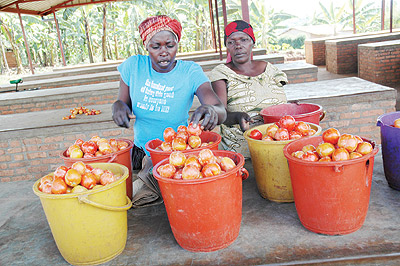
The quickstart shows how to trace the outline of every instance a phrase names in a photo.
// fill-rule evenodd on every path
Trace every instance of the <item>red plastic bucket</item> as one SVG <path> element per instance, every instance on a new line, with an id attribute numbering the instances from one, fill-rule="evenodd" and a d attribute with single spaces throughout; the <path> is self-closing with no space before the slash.
<path id="1" fill-rule="evenodd" d="M 261 110 L 260 114 L 263 118 L 265 124 L 270 123 L 278 122 L 281 117 L 286 115 L 290 115 L 294 117 L 296 121 L 301 121 L 313 123 L 319 125 L 319 123 L 325 116 L 325 112 L 321 106 L 316 104 L 304 103 L 288 103 L 284 104 L 274 105 Z"/>
<path id="2" fill-rule="evenodd" d="M 378 151 L 378 148 L 373 141 L 369 141 L 374 147 L 373 151 L 369 154 L 359 158 L 344 161 L 330 162 L 309 162 L 291 156 L 292 152 L 301 150 L 304 145 L 311 144 L 316 146 L 323 141 L 321 136 L 296 140 L 287 144 L 284 148 L 284 154 L 288 161 L 296 209 L 300 220 L 304 227 L 313 232 L 331 235 L 342 235 L 351 233 L 359 229 L 363 224 L 368 210 L 374 161 L 374 157 Z"/>
<path id="3" fill-rule="evenodd" d="M 392 126 L 394 124 L 394 120 L 400 118 L 400 112 L 393 112 L 379 116 L 377 120 L 377 124 L 380 128 L 381 138 L 382 154 L 385 177 L 390 187 L 396 190 L 400 190 L 400 128 L 396 128 Z"/>
<path id="4" fill-rule="evenodd" d="M 66 156 L 67 149 L 61 152 L 60 156 L 64 161 L 65 166 L 70 167 L 74 163 L 78 161 L 82 161 L 86 164 L 93 163 L 117 163 L 121 164 L 125 166 L 129 169 L 129 175 L 126 181 L 126 187 L 127 195 L 132 201 L 132 166 L 131 151 L 133 147 L 133 142 L 128 139 L 117 139 L 124 141 L 128 143 L 128 147 L 122 150 L 109 154 L 101 156 L 89 158 L 79 158 L 77 159 Z"/>
<path id="5" fill-rule="evenodd" d="M 242 214 L 242 181 L 248 177 L 248 172 L 243 166 L 245 161 L 243 155 L 230 151 L 217 150 L 213 152 L 215 156 L 225 156 L 230 158 L 236 163 L 236 167 L 228 172 L 216 176 L 193 180 L 179 180 L 164 178 L 159 175 L 156 170 L 160 166 L 167 163 L 169 159 L 164 159 L 154 166 L 153 171 L 153 175 L 158 181 L 163 198 L 171 228 L 174 236 L 179 245 L 186 250 L 197 252 L 206 252 L 218 250 L 226 247 L 233 243 L 239 234 Z M 189 153 L 198 155 L 199 151 Z"/>
<path id="6" fill-rule="evenodd" d="M 150 153 L 151 158 L 153 166 L 155 165 L 162 160 L 166 158 L 168 158 L 171 153 L 166 151 L 156 150 L 156 149 L 163 141 L 159 139 L 148 141 L 145 145 L 146 150 Z M 202 143 L 206 143 L 213 142 L 212 144 L 200 148 L 188 150 L 183 151 L 183 153 L 194 152 L 199 151 L 202 149 L 206 148 L 212 150 L 218 150 L 218 146 L 221 141 L 221 136 L 217 133 L 210 131 L 203 131 L 200 136 Z"/>

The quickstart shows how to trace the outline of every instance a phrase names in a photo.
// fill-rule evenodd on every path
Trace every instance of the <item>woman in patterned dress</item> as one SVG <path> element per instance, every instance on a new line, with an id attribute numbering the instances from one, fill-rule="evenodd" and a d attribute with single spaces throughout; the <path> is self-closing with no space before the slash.
<path id="1" fill-rule="evenodd" d="M 252 52 L 255 42 L 255 38 L 252 27 L 250 24 L 242 20 L 238 20 L 228 24 L 224 31 L 224 41 L 228 54 L 227 63 L 216 66 L 208 75 L 214 90 L 221 100 L 225 105 L 227 112 L 227 118 L 220 128 L 222 139 L 221 144 L 224 149 L 242 153 L 246 158 L 250 158 L 247 142 L 243 136 L 243 132 L 252 127 L 264 123 L 260 113 L 262 109 L 272 105 L 286 103 L 287 99 L 283 87 L 287 82 L 286 74 L 268 62 L 252 60 Z"/>

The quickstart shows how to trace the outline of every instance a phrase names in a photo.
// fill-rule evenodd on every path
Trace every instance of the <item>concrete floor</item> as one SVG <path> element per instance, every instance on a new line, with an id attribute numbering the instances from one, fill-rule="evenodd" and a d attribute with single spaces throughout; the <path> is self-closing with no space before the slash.
<path id="1" fill-rule="evenodd" d="M 340 236 L 331 236 L 314 233 L 303 227 L 298 217 L 294 203 L 276 203 L 262 198 L 258 192 L 250 160 L 245 165 L 251 176 L 243 182 L 243 201 L 241 226 L 239 235 L 235 241 L 227 248 L 212 252 L 190 252 L 180 247 L 172 234 L 164 204 L 140 209 L 129 209 L 128 214 L 128 235 L 125 249 L 121 254 L 104 265 L 240 265 L 400 265 L 400 192 L 390 188 L 385 180 L 381 155 L 380 151 L 375 157 L 372 186 L 368 212 L 363 226 L 355 232 Z M 68 265 L 59 252 L 52 235 L 39 199 L 32 191 L 33 181 L 0 183 L 0 265 Z"/>

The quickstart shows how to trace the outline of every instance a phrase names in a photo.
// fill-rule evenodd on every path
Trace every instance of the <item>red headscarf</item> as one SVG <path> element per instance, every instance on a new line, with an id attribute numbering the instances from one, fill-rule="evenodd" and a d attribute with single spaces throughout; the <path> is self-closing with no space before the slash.
<path id="1" fill-rule="evenodd" d="M 241 31 L 247 34 L 253 41 L 254 44 L 255 42 L 255 37 L 252 26 L 248 23 L 245 21 L 241 20 L 237 20 L 230 23 L 225 27 L 224 34 L 224 43 L 226 47 L 226 42 L 228 37 L 235 32 Z M 227 57 L 227 63 L 231 62 L 231 56 L 228 52 Z"/>
<path id="2" fill-rule="evenodd" d="M 165 15 L 155 16 L 149 17 L 142 22 L 139 26 L 139 32 L 141 37 L 143 41 L 144 46 L 146 46 L 152 37 L 157 33 L 161 31 L 166 30 L 171 32 L 177 37 L 177 41 L 180 42 L 182 28 L 180 22 L 175 19 L 173 19 Z"/>

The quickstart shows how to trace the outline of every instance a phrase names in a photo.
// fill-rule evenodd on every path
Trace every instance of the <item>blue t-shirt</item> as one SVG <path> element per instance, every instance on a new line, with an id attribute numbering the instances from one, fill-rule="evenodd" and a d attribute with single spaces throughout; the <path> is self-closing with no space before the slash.
<path id="1" fill-rule="evenodd" d="M 187 125 L 189 115 L 189 111 L 192 105 L 195 93 L 199 86 L 209 81 L 200 66 L 194 62 L 177 60 L 175 67 L 169 73 L 159 73 L 152 68 L 150 56 L 135 55 L 124 61 L 118 68 L 122 79 L 129 87 L 129 91 L 132 104 L 133 113 L 136 117 L 134 125 L 134 142 L 136 146 L 141 147 L 148 153 L 145 148 L 145 144 L 150 140 L 157 139 L 163 140 L 163 133 L 166 127 L 171 127 L 176 130 L 179 125 Z"/>

